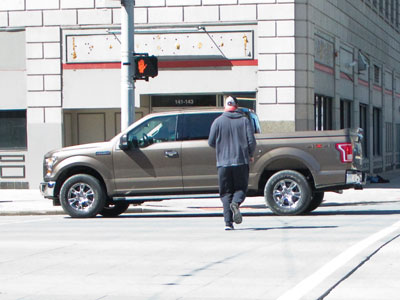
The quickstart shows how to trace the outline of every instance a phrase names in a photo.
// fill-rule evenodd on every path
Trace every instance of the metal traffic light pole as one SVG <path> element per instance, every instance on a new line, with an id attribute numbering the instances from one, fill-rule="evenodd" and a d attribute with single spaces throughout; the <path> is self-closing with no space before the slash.
<path id="1" fill-rule="evenodd" d="M 121 130 L 125 129 L 134 122 L 135 116 L 135 112 L 134 73 L 135 72 L 133 55 L 134 51 L 134 0 L 121 0 L 121 73 Z"/>

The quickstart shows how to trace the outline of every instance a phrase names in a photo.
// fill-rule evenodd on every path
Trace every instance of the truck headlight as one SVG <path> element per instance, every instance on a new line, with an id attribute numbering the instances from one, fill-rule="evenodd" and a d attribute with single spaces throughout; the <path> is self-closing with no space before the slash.
<path id="1" fill-rule="evenodd" d="M 47 158 L 46 157 L 45 162 L 46 176 L 50 176 L 52 174 L 53 170 L 53 168 L 57 160 L 57 158 L 56 156 L 52 156 Z"/>

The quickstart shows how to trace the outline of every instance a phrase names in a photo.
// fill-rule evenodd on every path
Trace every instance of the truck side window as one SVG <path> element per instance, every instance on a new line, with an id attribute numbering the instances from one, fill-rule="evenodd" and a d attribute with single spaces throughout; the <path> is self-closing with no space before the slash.
<path id="1" fill-rule="evenodd" d="M 128 141 L 137 141 L 139 147 L 145 147 L 151 144 L 161 142 L 172 141 L 176 141 L 177 115 L 172 116 L 154 117 L 142 123 L 129 132 L 128 137 Z"/>
<path id="2" fill-rule="evenodd" d="M 218 112 L 213 113 L 209 113 L 187 114 L 184 115 L 183 126 L 183 140 L 197 140 L 208 139 L 210 131 L 211 126 L 213 122 L 216 118 L 223 113 Z"/>

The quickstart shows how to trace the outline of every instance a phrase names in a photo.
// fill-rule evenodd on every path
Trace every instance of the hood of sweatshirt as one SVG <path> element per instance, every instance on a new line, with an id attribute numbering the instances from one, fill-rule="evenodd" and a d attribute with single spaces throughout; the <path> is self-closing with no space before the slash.
<path id="1" fill-rule="evenodd" d="M 244 114 L 238 111 L 233 111 L 231 112 L 225 112 L 224 111 L 223 116 L 229 117 L 227 118 L 235 119 L 240 118 L 244 116 Z"/>

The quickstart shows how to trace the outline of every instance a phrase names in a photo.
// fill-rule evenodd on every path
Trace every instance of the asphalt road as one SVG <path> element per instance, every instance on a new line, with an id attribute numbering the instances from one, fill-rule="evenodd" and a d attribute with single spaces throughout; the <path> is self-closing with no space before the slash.
<path id="1" fill-rule="evenodd" d="M 235 299 L 280 299 L 353 299 L 398 299 L 398 277 L 399 269 L 400 199 L 395 201 L 325 205 L 309 216 L 283 217 L 274 216 L 267 210 L 246 213 L 242 224 L 231 232 L 224 231 L 221 213 L 177 214 L 166 213 L 152 214 L 126 214 L 118 218 L 71 219 L 65 216 L 4 216 L 0 218 L 0 299 L 38 299 L 42 300 L 73 299 Z"/>

